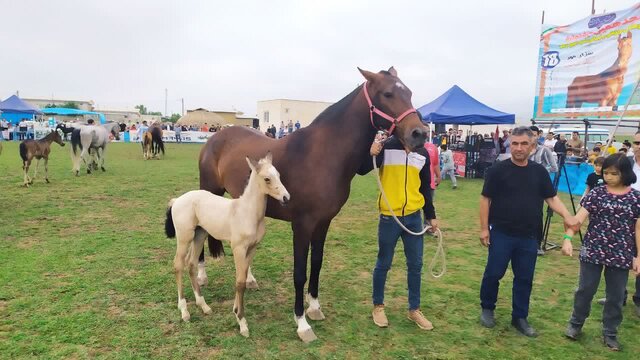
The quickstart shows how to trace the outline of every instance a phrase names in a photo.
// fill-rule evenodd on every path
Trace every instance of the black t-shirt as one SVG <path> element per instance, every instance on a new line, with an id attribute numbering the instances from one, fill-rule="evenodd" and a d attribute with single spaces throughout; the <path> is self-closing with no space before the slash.
<path id="1" fill-rule="evenodd" d="M 489 223 L 493 228 L 512 236 L 532 237 L 538 240 L 542 235 L 542 212 L 545 199 L 554 197 L 556 193 L 546 169 L 541 165 L 531 161 L 524 167 L 518 166 L 509 159 L 498 163 L 489 168 L 486 175 L 482 195 L 491 199 L 489 214 Z"/>
<path id="2" fill-rule="evenodd" d="M 604 185 L 604 180 L 602 174 L 598 176 L 595 172 L 590 174 L 589 174 L 586 181 L 586 185 L 590 187 L 588 188 L 591 190 L 598 186 Z"/>

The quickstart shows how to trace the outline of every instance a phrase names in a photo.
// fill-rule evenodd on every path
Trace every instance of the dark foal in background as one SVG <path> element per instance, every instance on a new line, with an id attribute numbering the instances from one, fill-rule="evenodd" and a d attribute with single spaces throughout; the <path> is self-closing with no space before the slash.
<path id="1" fill-rule="evenodd" d="M 33 180 L 36 178 L 39 165 L 41 159 L 44 159 L 45 175 L 46 184 L 50 182 L 48 178 L 48 160 L 51 149 L 51 143 L 55 142 L 64 148 L 65 145 L 60 134 L 56 129 L 47 135 L 43 139 L 37 140 L 26 140 L 20 143 L 19 150 L 23 163 L 24 181 L 23 185 L 27 187 L 31 184 L 33 184 Z M 28 177 L 28 173 L 31 162 L 34 157 L 36 158 L 36 169 L 35 167 L 33 178 Z"/>
<path id="2" fill-rule="evenodd" d="M 306 313 L 312 321 L 324 319 L 318 298 L 319 277 L 323 258 L 323 249 L 329 225 L 349 197 L 351 180 L 357 173 L 364 174 L 370 170 L 372 161 L 369 150 L 378 129 L 388 129 L 409 149 L 417 149 L 424 145 L 427 135 L 426 129 L 411 103 L 411 92 L 397 76 L 394 68 L 377 73 L 359 70 L 367 81 L 344 98 L 324 111 L 308 126 L 278 140 L 270 138 L 252 129 L 236 126 L 223 129 L 209 139 L 201 151 L 199 163 L 200 177 L 200 188 L 222 196 L 226 191 L 235 199 L 241 194 L 249 171 L 240 158 L 247 156 L 256 158 L 269 151 L 273 154 L 273 163 L 281 173 L 281 181 L 291 194 L 291 201 L 287 207 L 280 207 L 277 202 L 270 198 L 267 203 L 266 216 L 291 222 L 293 233 L 295 304 L 295 313 L 298 336 L 305 342 L 314 341 L 316 337 L 304 316 L 304 287 L 307 280 L 307 260 L 311 248 L 311 266 L 308 293 L 309 308 Z M 222 256 L 222 244 L 216 239 L 209 237 L 209 247 L 213 256 Z M 206 278 L 203 265 L 199 276 Z"/>

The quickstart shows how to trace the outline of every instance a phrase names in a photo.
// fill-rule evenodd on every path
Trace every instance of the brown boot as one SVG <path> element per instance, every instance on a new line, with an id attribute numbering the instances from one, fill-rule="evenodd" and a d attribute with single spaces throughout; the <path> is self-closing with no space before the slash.
<path id="1" fill-rule="evenodd" d="M 428 320 L 427 320 L 419 309 L 415 310 L 412 310 L 408 311 L 408 319 L 409 319 L 416 323 L 420 329 L 427 330 L 432 330 L 434 327 L 432 323 Z"/>
<path id="2" fill-rule="evenodd" d="M 384 307 L 384 305 L 374 305 L 374 308 L 372 314 L 374 323 L 379 327 L 384 328 L 388 327 L 388 320 L 385 314 Z"/>

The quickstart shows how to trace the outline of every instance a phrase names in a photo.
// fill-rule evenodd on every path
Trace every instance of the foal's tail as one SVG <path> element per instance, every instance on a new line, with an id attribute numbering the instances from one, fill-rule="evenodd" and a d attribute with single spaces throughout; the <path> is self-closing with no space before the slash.
<path id="1" fill-rule="evenodd" d="M 169 206 L 166 212 L 165 228 L 165 232 L 168 238 L 175 238 L 176 234 L 175 226 L 174 225 L 172 215 L 172 207 L 173 201 L 176 199 L 172 199 L 169 204 Z"/>
<path id="2" fill-rule="evenodd" d="M 21 144 L 20 142 L 19 149 L 20 155 L 23 161 L 23 162 L 27 161 L 27 150 L 26 146 L 24 142 L 22 142 Z"/>

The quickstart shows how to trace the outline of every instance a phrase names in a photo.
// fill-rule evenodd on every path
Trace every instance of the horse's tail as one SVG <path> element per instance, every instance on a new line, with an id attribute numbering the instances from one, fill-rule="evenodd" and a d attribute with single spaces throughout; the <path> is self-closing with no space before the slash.
<path id="1" fill-rule="evenodd" d="M 172 199 L 169 203 L 169 206 L 166 212 L 165 228 L 165 232 L 168 238 L 173 238 L 176 236 L 176 232 L 172 216 L 172 205 L 175 200 L 176 199 Z"/>
<path id="2" fill-rule="evenodd" d="M 224 256 L 225 254 L 223 245 L 221 241 L 216 239 L 210 235 L 208 235 L 208 244 L 210 255 L 215 258 L 219 258 Z"/>
<path id="3" fill-rule="evenodd" d="M 160 152 L 161 151 L 163 155 L 165 154 L 164 141 L 163 143 L 162 136 L 162 130 L 158 128 L 157 129 L 159 130 L 153 129 L 155 130 L 151 132 L 152 138 L 152 142 L 155 143 L 156 151 L 156 152 Z"/>
<path id="4" fill-rule="evenodd" d="M 20 155 L 23 161 L 23 162 L 27 161 L 27 150 L 26 146 L 24 142 L 22 142 L 21 144 L 20 142 L 19 149 Z"/>
<path id="5" fill-rule="evenodd" d="M 80 133 L 80 129 L 74 129 L 72 132 L 71 138 L 72 150 L 74 155 L 77 155 L 77 149 L 78 147 L 81 151 L 82 150 L 82 146 Z"/>

